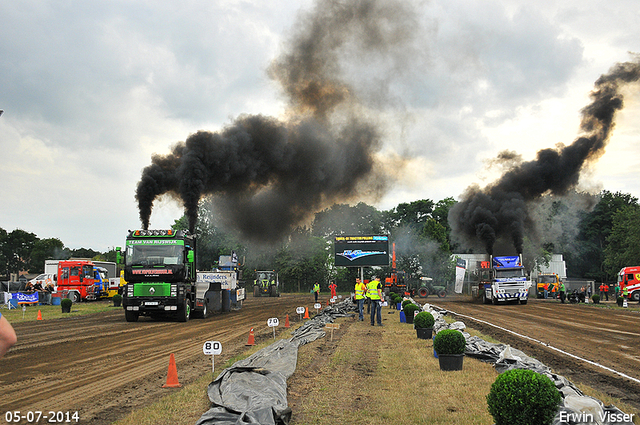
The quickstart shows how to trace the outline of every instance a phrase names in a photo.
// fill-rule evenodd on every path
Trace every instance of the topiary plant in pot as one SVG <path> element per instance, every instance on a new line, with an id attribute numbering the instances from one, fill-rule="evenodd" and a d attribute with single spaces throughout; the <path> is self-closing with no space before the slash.
<path id="1" fill-rule="evenodd" d="M 437 333 L 433 342 L 434 349 L 438 357 L 440 369 L 445 371 L 458 370 L 462 370 L 466 341 L 464 336 L 460 331 L 451 329 L 444 329 Z"/>
<path id="2" fill-rule="evenodd" d="M 403 310 L 405 315 L 406 323 L 408 323 L 413 324 L 415 311 L 421 310 L 420 309 L 420 307 L 415 304 L 411 303 L 404 305 Z"/>
<path id="3" fill-rule="evenodd" d="M 116 307 L 120 307 L 122 302 L 122 296 L 119 294 L 115 294 L 112 298 L 113 306 Z"/>
<path id="4" fill-rule="evenodd" d="M 403 310 L 405 306 L 409 304 L 412 304 L 412 301 L 407 299 L 407 300 L 402 301 L 402 303 L 401 303 Z"/>
<path id="5" fill-rule="evenodd" d="M 416 330 L 417 337 L 420 339 L 432 339 L 432 334 L 433 326 L 435 321 L 433 316 L 430 312 L 424 311 L 420 311 L 414 318 L 414 326 Z"/>
<path id="6" fill-rule="evenodd" d="M 592 300 L 594 304 L 598 304 L 600 301 L 600 296 L 598 294 L 594 294 L 593 296 L 592 294 Z"/>
<path id="7" fill-rule="evenodd" d="M 62 313 L 70 313 L 72 304 L 73 304 L 72 300 L 68 298 L 64 298 L 62 299 L 61 300 L 61 307 Z"/>
<path id="8" fill-rule="evenodd" d="M 500 374 L 493 383 L 487 398 L 488 409 L 495 421 L 496 425 L 542 425 L 551 424 L 555 416 L 561 401 L 561 396 L 554 383 L 546 376 L 530 370 L 520 369 L 512 369 Z"/>

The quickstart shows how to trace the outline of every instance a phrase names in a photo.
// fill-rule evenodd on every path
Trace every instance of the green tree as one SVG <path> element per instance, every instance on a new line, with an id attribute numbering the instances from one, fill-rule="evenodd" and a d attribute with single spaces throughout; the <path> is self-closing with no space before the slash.
<path id="1" fill-rule="evenodd" d="M 640 264 L 640 206 L 636 204 L 623 207 L 614 214 L 613 219 L 613 225 L 610 233 L 607 239 L 607 245 L 605 249 L 604 256 L 605 271 L 610 276 L 615 276 L 622 267 Z"/>
<path id="2" fill-rule="evenodd" d="M 298 291 L 298 287 L 303 292 L 309 291 L 316 281 L 325 289 L 329 279 L 330 269 L 331 244 L 323 238 L 313 236 L 309 229 L 297 227 L 292 233 L 287 243 L 281 247 L 276 256 L 275 263 L 284 291 Z"/>
<path id="3" fill-rule="evenodd" d="M 567 269 L 577 270 L 579 276 L 600 281 L 610 281 L 615 279 L 615 275 L 611 275 L 605 271 L 604 260 L 604 253 L 608 245 L 607 241 L 613 227 L 613 219 L 615 214 L 623 208 L 630 205 L 637 205 L 638 199 L 628 194 L 618 192 L 614 193 L 604 190 L 601 194 L 600 199 L 592 211 L 583 215 L 579 226 L 580 230 L 579 236 L 578 253 L 575 258 L 567 259 Z"/>
<path id="4" fill-rule="evenodd" d="M 313 236 L 322 237 L 331 240 L 336 236 L 345 235 L 365 235 L 380 234 L 384 232 L 383 223 L 383 214 L 374 207 L 361 202 L 354 206 L 346 204 L 335 204 L 330 207 L 315 214 L 312 226 L 312 232 Z"/>
<path id="5" fill-rule="evenodd" d="M 63 253 L 64 245 L 58 238 L 49 238 L 47 239 L 41 239 L 36 241 L 31 252 L 31 264 L 29 268 L 29 273 L 44 273 L 44 268 L 45 260 L 50 259 L 60 259 L 60 255 Z"/>
<path id="6" fill-rule="evenodd" d="M 421 229 L 426 221 L 430 218 L 433 218 L 432 215 L 434 208 L 434 202 L 428 199 L 424 199 L 406 203 L 401 203 L 387 213 L 387 226 L 390 228 L 405 226 L 417 230 Z"/>
<path id="7" fill-rule="evenodd" d="M 5 273 L 7 276 L 12 273 L 17 273 L 28 270 L 31 266 L 31 254 L 35 244 L 38 239 L 35 234 L 20 229 L 16 229 L 2 237 L 0 249 L 5 262 Z"/>

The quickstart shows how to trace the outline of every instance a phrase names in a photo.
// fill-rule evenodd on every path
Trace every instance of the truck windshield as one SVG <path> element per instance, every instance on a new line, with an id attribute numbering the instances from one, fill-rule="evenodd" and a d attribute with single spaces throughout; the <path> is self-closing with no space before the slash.
<path id="1" fill-rule="evenodd" d="M 498 269 L 495 273 L 496 278 L 516 278 L 523 277 L 524 275 L 524 270 L 522 269 Z"/>
<path id="2" fill-rule="evenodd" d="M 180 264 L 183 253 L 183 246 L 177 245 L 129 245 L 127 248 L 126 265 L 131 266 L 159 266 Z"/>
<path id="3" fill-rule="evenodd" d="M 538 283 L 556 283 L 557 281 L 555 276 L 539 276 L 538 279 Z"/>

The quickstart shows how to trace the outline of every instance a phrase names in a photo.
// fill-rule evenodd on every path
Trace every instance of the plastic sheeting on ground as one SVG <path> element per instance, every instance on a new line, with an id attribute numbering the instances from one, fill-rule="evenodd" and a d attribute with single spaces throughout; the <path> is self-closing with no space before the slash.
<path id="1" fill-rule="evenodd" d="M 354 317 L 355 306 L 349 299 L 330 307 L 326 307 L 322 312 L 306 322 L 292 333 L 292 338 L 278 341 L 260 350 L 244 360 L 240 360 L 222 372 L 208 387 L 208 394 L 212 407 L 197 421 L 196 425 L 225 424 L 289 424 L 292 410 L 288 407 L 286 395 L 286 381 L 294 372 L 296 367 L 298 347 L 325 336 L 324 327 L 327 323 L 333 323 L 337 317 Z"/>
<path id="2" fill-rule="evenodd" d="M 565 378 L 552 372 L 550 368 L 539 361 L 528 356 L 521 351 L 504 344 L 490 343 L 476 336 L 470 336 L 467 332 L 462 332 L 466 339 L 465 355 L 487 362 L 492 363 L 499 373 L 514 369 L 528 369 L 545 375 L 550 378 L 562 395 L 562 403 L 553 421 L 553 425 L 633 425 L 632 421 L 625 421 L 625 414 L 615 406 L 606 406 L 599 400 L 583 394 L 575 385 Z M 434 335 L 436 331 L 436 325 L 439 325 L 438 331 L 447 328 L 457 329 L 463 331 L 465 327 L 463 322 L 457 322 L 447 325 L 443 318 L 447 311 L 434 309 L 426 304 L 424 310 L 437 313 L 441 321 L 437 320 L 434 326 Z M 631 417 L 627 414 L 626 419 Z"/>

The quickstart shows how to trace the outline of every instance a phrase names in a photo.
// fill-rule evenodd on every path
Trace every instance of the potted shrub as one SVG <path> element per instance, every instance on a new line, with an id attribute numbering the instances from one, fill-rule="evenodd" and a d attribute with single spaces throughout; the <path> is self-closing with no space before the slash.
<path id="1" fill-rule="evenodd" d="M 616 300 L 618 306 L 621 307 L 622 307 L 624 302 L 624 298 L 622 296 L 618 296 Z"/>
<path id="2" fill-rule="evenodd" d="M 122 300 L 122 296 L 119 294 L 115 294 L 112 298 L 114 308 L 115 307 L 121 307 Z"/>
<path id="3" fill-rule="evenodd" d="M 402 308 L 404 309 L 405 306 L 409 304 L 412 304 L 412 301 L 407 299 L 407 300 L 402 301 L 401 304 Z"/>
<path id="4" fill-rule="evenodd" d="M 62 313 L 70 313 L 71 311 L 71 307 L 73 303 L 71 299 L 67 298 L 63 298 L 62 300 L 61 298 L 61 305 Z"/>
<path id="5" fill-rule="evenodd" d="M 435 321 L 433 316 L 430 312 L 424 311 L 420 311 L 414 318 L 414 326 L 416 330 L 417 337 L 420 339 L 432 339 L 432 334 L 433 326 Z"/>
<path id="6" fill-rule="evenodd" d="M 544 375 L 530 370 L 520 369 L 512 369 L 499 375 L 494 382 L 487 397 L 488 410 L 493 417 L 496 425 L 540 425 L 552 423 L 562 398 L 551 379 Z"/>
<path id="7" fill-rule="evenodd" d="M 436 334 L 433 343 L 434 349 L 438 357 L 440 369 L 445 371 L 458 370 L 462 370 L 466 342 L 465 338 L 460 331 L 451 329 L 444 329 Z"/>
<path id="8" fill-rule="evenodd" d="M 592 300 L 594 304 L 598 304 L 600 300 L 600 296 L 598 294 L 594 294 L 593 296 L 592 294 Z"/>
<path id="9" fill-rule="evenodd" d="M 405 316 L 406 323 L 408 323 L 413 324 L 414 316 L 414 312 L 421 309 L 420 308 L 420 307 L 410 302 L 410 303 L 404 305 L 403 309 Z"/>

